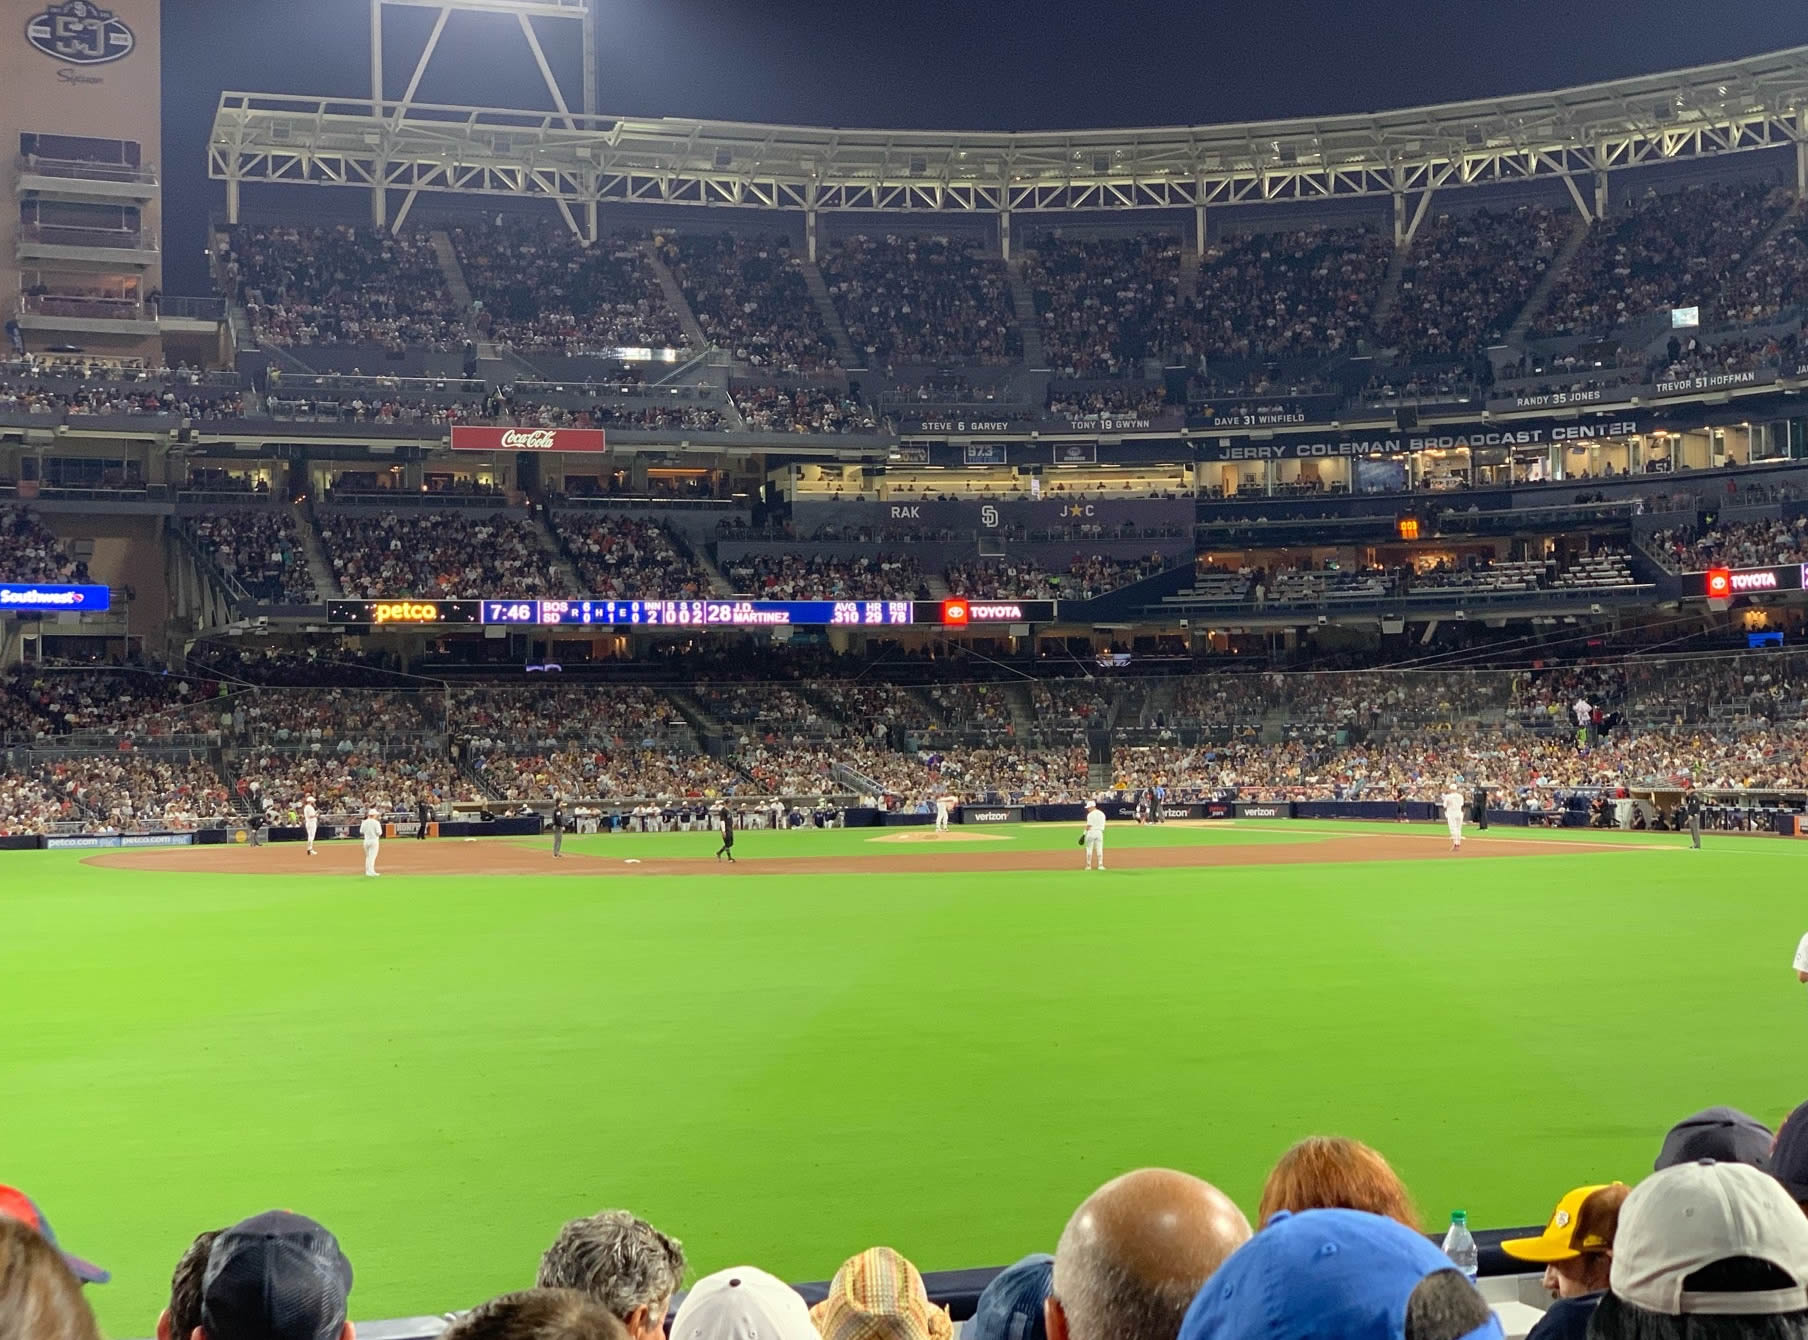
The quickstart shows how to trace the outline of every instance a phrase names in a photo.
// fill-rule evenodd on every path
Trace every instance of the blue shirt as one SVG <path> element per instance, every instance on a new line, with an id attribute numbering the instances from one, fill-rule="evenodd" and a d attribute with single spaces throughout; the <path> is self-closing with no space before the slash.
<path id="1" fill-rule="evenodd" d="M 1528 1334 L 1526 1340 L 1586 1340 L 1590 1318 L 1604 1293 L 1594 1292 L 1571 1298 L 1558 1298 Z"/>

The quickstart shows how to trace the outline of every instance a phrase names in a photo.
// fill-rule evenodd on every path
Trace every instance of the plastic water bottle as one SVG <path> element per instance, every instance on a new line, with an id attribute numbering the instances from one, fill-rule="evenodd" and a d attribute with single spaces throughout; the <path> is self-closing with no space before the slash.
<path id="1" fill-rule="evenodd" d="M 1465 1210 L 1452 1211 L 1450 1227 L 1443 1241 L 1442 1249 L 1473 1286 L 1477 1282 L 1479 1264 L 1478 1249 L 1469 1229 Z"/>

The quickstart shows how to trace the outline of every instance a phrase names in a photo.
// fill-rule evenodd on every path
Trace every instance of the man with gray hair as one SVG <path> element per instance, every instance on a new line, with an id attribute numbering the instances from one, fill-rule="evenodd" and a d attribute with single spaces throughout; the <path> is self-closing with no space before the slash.
<path id="1" fill-rule="evenodd" d="M 605 1307 L 624 1324 L 632 1340 L 662 1340 L 669 1301 L 682 1283 L 686 1263 L 681 1243 L 625 1210 L 605 1210 L 595 1215 L 567 1222 L 541 1260 L 535 1284 L 539 1288 L 577 1289 Z"/>
<path id="2" fill-rule="evenodd" d="M 1073 1214 L 1059 1240 L 1053 1270 L 1052 1291 L 1044 1305 L 1048 1340 L 1173 1340 L 1195 1295 L 1220 1264 L 1252 1236 L 1249 1222 L 1235 1204 L 1217 1188 L 1185 1173 L 1164 1169 L 1143 1169 L 1120 1176 L 1097 1189 Z"/>

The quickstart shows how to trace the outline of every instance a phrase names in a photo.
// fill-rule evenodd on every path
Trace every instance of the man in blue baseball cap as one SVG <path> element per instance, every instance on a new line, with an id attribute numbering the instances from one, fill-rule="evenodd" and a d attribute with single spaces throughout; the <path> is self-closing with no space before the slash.
<path id="1" fill-rule="evenodd" d="M 1277 1214 L 1205 1282 L 1185 1315 L 1178 1340 L 1480 1340 L 1505 1340 L 1502 1326 L 1485 1301 L 1449 1259 L 1423 1237 L 1389 1219 L 1359 1211 L 1332 1209 Z"/>
<path id="2" fill-rule="evenodd" d="M 975 1313 L 962 1329 L 962 1340 L 1047 1340 L 1045 1321 L 1045 1303 L 1051 1291 L 1054 1257 L 1047 1254 L 1033 1254 L 1006 1268 L 993 1278 L 977 1300 Z"/>

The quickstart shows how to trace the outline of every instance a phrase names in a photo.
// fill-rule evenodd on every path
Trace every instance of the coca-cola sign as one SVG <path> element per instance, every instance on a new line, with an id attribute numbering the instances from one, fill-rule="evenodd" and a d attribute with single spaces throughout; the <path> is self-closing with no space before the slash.
<path id="1" fill-rule="evenodd" d="M 453 450 L 472 451 L 557 452 L 594 453 L 606 450 L 605 433 L 599 429 L 508 427 L 489 427 L 458 425 L 451 428 L 451 446 Z"/>

